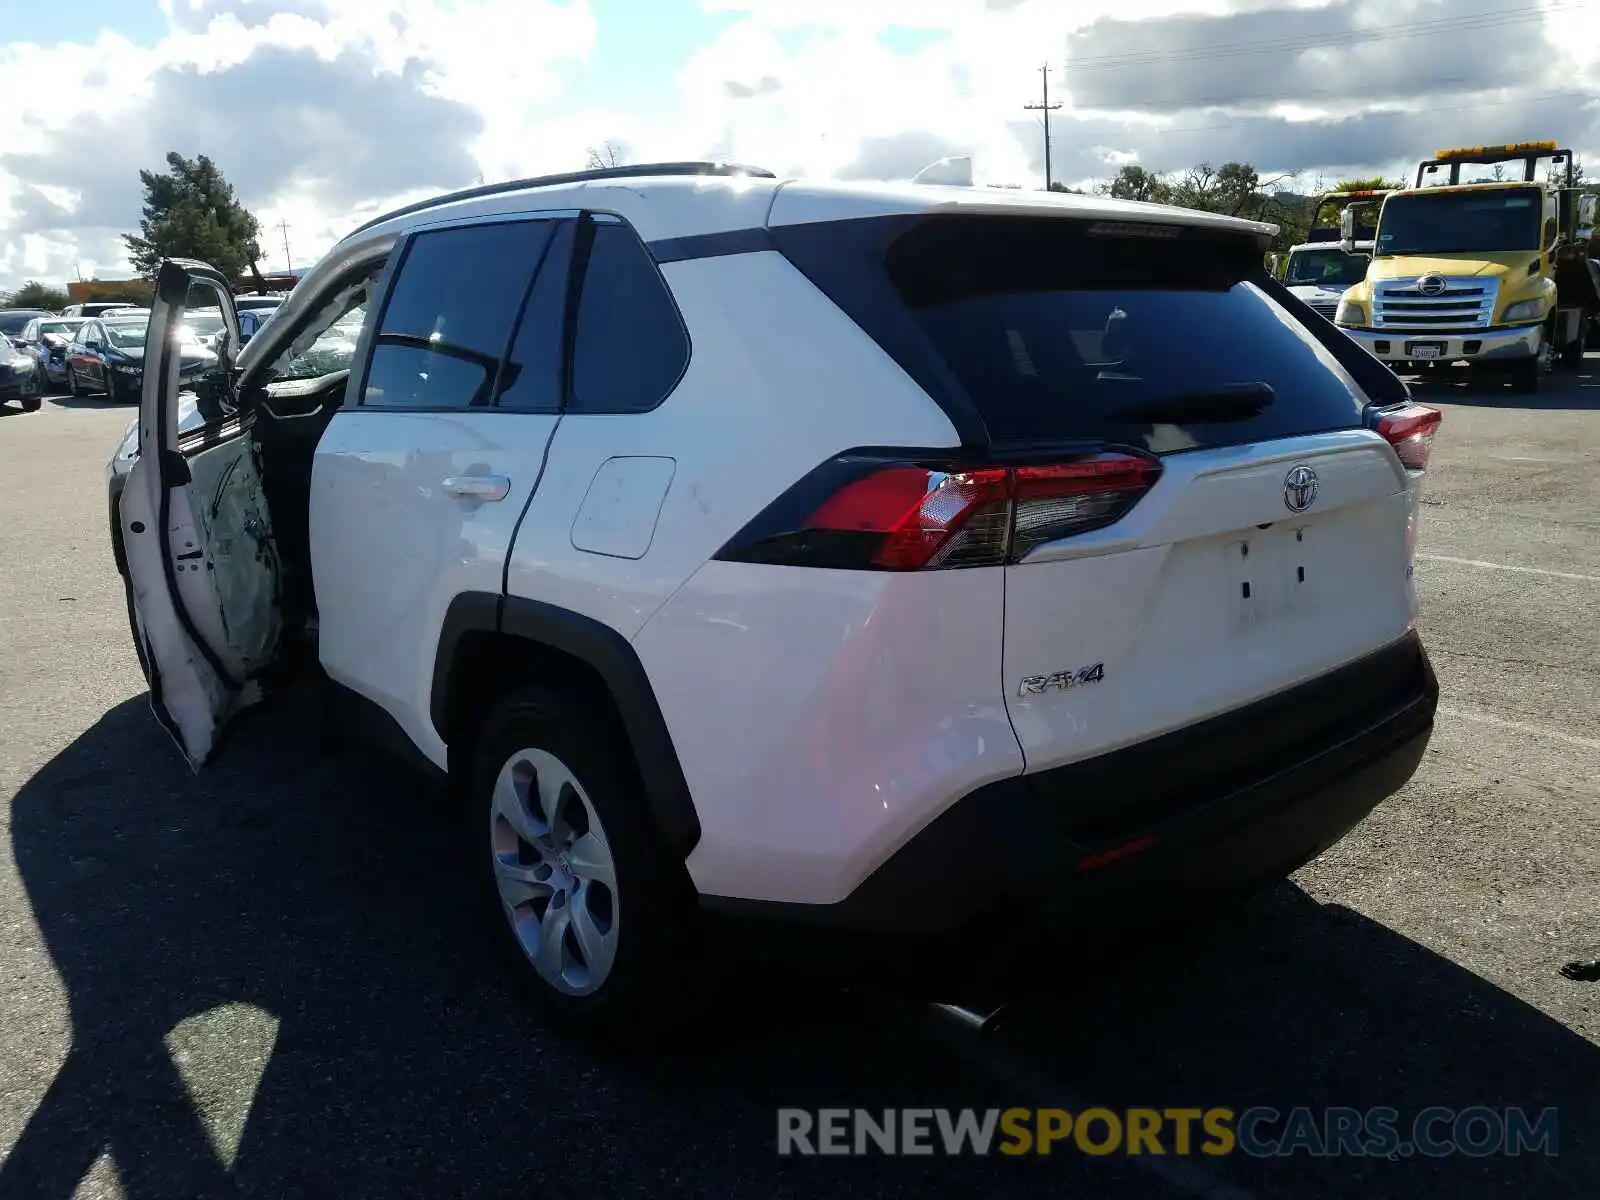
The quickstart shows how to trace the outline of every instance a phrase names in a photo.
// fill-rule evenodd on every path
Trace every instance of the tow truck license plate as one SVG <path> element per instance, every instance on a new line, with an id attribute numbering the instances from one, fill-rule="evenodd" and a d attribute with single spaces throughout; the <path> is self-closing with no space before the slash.
<path id="1" fill-rule="evenodd" d="M 1412 357 L 1421 360 L 1430 360 L 1440 358 L 1443 348 L 1441 343 L 1417 342 L 1409 345 L 1407 353 Z"/>

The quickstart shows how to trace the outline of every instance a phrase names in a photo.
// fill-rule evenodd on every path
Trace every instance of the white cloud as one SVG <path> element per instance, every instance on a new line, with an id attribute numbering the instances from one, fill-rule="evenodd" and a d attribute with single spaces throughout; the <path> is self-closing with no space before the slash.
<path id="1" fill-rule="evenodd" d="M 564 88 L 594 61 L 608 34 L 584 0 L 164 0 L 172 28 L 155 46 L 140 46 L 107 31 L 86 44 L 0 46 L 0 98 L 19 133 L 0 148 L 0 285 L 119 267 L 119 235 L 138 219 L 137 167 L 157 166 L 166 148 L 212 154 L 262 220 L 266 262 L 282 261 L 277 221 L 288 220 L 297 266 L 378 207 L 429 190 L 580 166 L 589 146 L 611 138 L 637 160 L 726 157 L 788 171 L 859 178 L 904 177 L 944 154 L 971 153 L 980 180 L 1036 185 L 1042 168 L 1042 131 L 1023 105 L 1038 99 L 1040 63 L 1054 64 L 1055 178 L 1078 184 L 1134 161 L 1156 170 L 1243 158 L 1265 173 L 1397 169 L 1439 144 L 1558 137 L 1600 161 L 1600 11 L 1572 0 L 1512 12 L 1503 0 L 1008 0 L 701 0 L 708 39 L 681 62 L 666 93 L 633 107 L 573 103 Z M 85 130 L 98 149 L 84 156 Z"/>

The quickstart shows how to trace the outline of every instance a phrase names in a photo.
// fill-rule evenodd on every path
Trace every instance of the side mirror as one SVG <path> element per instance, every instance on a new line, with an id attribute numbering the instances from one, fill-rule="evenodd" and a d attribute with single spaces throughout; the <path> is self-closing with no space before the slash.
<path id="1" fill-rule="evenodd" d="M 1355 219 L 1356 215 L 1353 208 L 1347 207 L 1340 214 L 1340 247 L 1347 254 L 1354 252 L 1355 232 Z"/>
<path id="2" fill-rule="evenodd" d="M 1579 203 L 1577 224 L 1581 227 L 1592 227 L 1595 222 L 1597 206 L 1600 206 L 1600 195 L 1588 194 L 1580 197 Z"/>

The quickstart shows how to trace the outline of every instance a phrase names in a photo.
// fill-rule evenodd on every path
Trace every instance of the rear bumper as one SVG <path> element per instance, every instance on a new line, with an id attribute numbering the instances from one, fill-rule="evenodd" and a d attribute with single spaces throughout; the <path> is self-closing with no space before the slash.
<path id="1" fill-rule="evenodd" d="M 1162 913 L 1198 894 L 1226 894 L 1280 878 L 1326 850 L 1413 776 L 1431 736 L 1439 686 L 1420 640 L 1413 634 L 1384 650 L 1282 694 L 1140 745 L 1054 770 L 1002 780 L 967 795 L 932 822 L 842 902 L 821 907 L 702 897 L 714 930 L 735 935 L 755 931 L 768 943 L 775 923 L 796 935 L 791 944 L 831 952 L 839 945 L 830 934 L 944 936 L 977 924 L 1009 929 L 1040 920 L 1054 927 L 1094 926 Z"/>
<path id="2" fill-rule="evenodd" d="M 1474 331 L 1385 331 L 1345 328 L 1344 332 L 1383 362 L 1403 362 L 1424 361 L 1427 357 L 1416 352 L 1419 345 L 1439 348 L 1433 359 L 1441 362 L 1506 363 L 1533 358 L 1539 353 L 1544 341 L 1543 326 L 1534 325 L 1515 328 Z"/>

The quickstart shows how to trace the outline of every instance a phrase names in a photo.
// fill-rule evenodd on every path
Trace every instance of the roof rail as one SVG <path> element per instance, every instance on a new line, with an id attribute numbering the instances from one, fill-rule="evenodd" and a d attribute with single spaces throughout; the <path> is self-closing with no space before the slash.
<path id="1" fill-rule="evenodd" d="M 443 205 L 534 188 L 613 179 L 696 176 L 740 176 L 773 179 L 777 176 L 762 168 L 731 163 L 687 161 L 667 163 L 652 163 L 609 167 L 527 178 L 477 186 L 443 194 L 410 204 L 371 219 L 346 236 L 353 236 L 393 219 Z"/>

